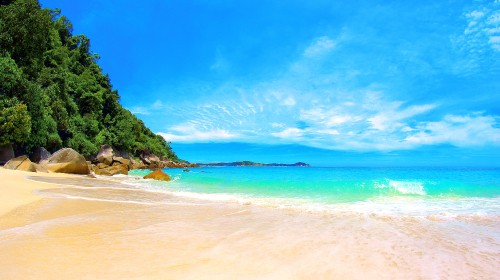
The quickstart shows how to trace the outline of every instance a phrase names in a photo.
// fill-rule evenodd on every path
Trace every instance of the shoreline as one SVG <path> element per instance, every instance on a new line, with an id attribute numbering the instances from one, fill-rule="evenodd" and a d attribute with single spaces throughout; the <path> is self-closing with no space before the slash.
<path id="1" fill-rule="evenodd" d="M 10 204 L 2 204 L 0 209 L 5 213 L 0 216 L 0 279 L 50 279 L 82 277 L 105 279 L 128 278 L 162 279 L 166 278 L 202 278 L 213 277 L 226 279 L 243 278 L 340 278 L 344 279 L 383 278 L 443 278 L 464 279 L 476 277 L 487 279 L 495 276 L 499 245 L 497 240 L 489 240 L 488 232 L 499 228 L 499 221 L 452 221 L 416 219 L 406 216 L 398 217 L 363 215 L 350 212 L 343 215 L 303 212 L 234 203 L 196 201 L 171 195 L 117 187 L 119 183 L 99 179 L 87 179 L 78 175 L 56 174 L 41 174 L 0 169 L 0 175 L 5 183 L 0 188 L 2 200 L 11 200 Z M 94 198 L 115 198 L 115 202 L 66 198 L 58 194 L 74 197 L 79 194 Z M 28 179 L 27 176 L 50 177 L 52 182 L 59 180 L 60 184 L 45 183 Z M 121 203 L 118 198 L 130 198 L 153 203 L 149 204 Z M 68 180 L 81 187 L 66 187 Z M 82 182 L 93 183 L 87 187 Z M 44 194 L 38 196 L 33 191 Z"/>
<path id="2" fill-rule="evenodd" d="M 40 177 L 63 178 L 79 178 L 83 175 L 79 175 L 60 173 L 39 173 L 6 169 L 0 166 L 0 180 L 2 181 L 0 185 L 0 218 L 4 215 L 17 208 L 36 201 L 43 198 L 33 193 L 36 190 L 48 188 L 55 184 L 41 182 L 28 179 L 27 177 Z"/>

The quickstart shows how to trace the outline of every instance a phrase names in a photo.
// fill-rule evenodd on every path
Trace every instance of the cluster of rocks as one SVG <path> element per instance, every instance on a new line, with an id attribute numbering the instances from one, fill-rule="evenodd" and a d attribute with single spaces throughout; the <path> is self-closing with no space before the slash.
<path id="1" fill-rule="evenodd" d="M 134 169 L 148 169 L 171 168 L 177 168 L 196 167 L 196 165 L 183 163 L 174 162 L 166 159 L 161 159 L 156 155 L 147 151 L 143 151 L 140 155 L 139 159 L 135 159 L 131 157 L 125 152 L 116 151 L 108 144 L 101 146 L 100 150 L 90 163 L 90 168 L 96 175 L 105 175 L 128 174 L 128 171 Z"/>
<path id="2" fill-rule="evenodd" d="M 11 158 L 5 163 L 4 168 L 16 170 L 35 172 L 51 172 L 81 174 L 89 174 L 92 172 L 98 175 L 106 175 L 110 176 L 118 174 L 122 174 L 127 175 L 130 170 L 135 169 L 150 169 L 198 167 L 195 164 L 181 163 L 171 161 L 167 159 L 161 159 L 154 154 L 147 151 L 143 151 L 138 159 L 129 156 L 128 153 L 116 151 L 109 145 L 103 145 L 96 156 L 92 156 L 88 162 L 83 155 L 70 148 L 63 148 L 51 155 L 45 148 L 38 148 L 30 159 L 25 155 L 13 158 L 14 154 L 9 152 L 1 155 Z M 168 175 L 162 172 L 154 173 L 151 178 L 156 176 L 161 180 L 169 180 Z"/>
<path id="3" fill-rule="evenodd" d="M 186 163 L 176 162 L 166 159 L 160 159 L 157 155 L 153 154 L 148 151 L 142 151 L 139 157 L 140 161 L 134 169 L 146 169 L 169 168 L 178 168 L 199 167 L 197 166 L 199 165 Z"/>
<path id="4" fill-rule="evenodd" d="M 90 168 L 95 174 L 100 175 L 108 175 L 110 176 L 118 174 L 122 174 L 127 175 L 129 170 L 134 169 L 130 166 L 132 165 L 132 161 L 128 155 L 126 154 L 123 155 L 115 152 L 110 145 L 103 145 L 100 150 L 96 157 L 89 163 Z"/>
<path id="5" fill-rule="evenodd" d="M 20 156 L 9 160 L 4 166 L 3 168 L 23 171 L 36 172 L 43 172 L 48 173 L 49 171 L 59 173 L 85 174 L 89 174 L 90 172 L 88 165 L 85 159 L 82 155 L 70 148 L 63 148 L 51 155 L 50 153 L 43 148 L 40 148 L 35 154 L 33 158 L 34 162 L 32 161 L 25 155 Z"/>

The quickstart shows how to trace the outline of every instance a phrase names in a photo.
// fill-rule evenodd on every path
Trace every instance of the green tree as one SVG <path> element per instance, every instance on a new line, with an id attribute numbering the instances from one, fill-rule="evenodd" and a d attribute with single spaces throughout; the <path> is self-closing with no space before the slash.
<path id="1" fill-rule="evenodd" d="M 9 143 L 16 144 L 23 144 L 27 140 L 29 135 L 31 131 L 31 120 L 29 115 L 27 109 L 26 105 L 21 103 L 15 98 L 9 99 L 0 99 L 0 145 L 9 144 Z"/>

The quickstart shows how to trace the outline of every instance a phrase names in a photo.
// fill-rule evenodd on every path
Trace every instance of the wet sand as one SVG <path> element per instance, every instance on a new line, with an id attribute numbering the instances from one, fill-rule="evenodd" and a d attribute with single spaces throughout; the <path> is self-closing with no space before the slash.
<path id="1" fill-rule="evenodd" d="M 34 174 L 2 170 L 0 174 L 2 181 L 0 189 L 1 204 L 0 229 L 0 279 L 262 279 L 495 279 L 500 258 L 499 232 L 500 224 L 498 217 L 471 220 L 467 217 L 449 220 L 400 216 L 368 215 L 352 213 L 308 212 L 227 202 L 218 202 L 179 198 L 163 194 L 124 189 L 117 183 L 85 179 L 81 177 L 38 179 L 47 182 L 59 182 L 60 186 L 24 179 Z M 70 183 L 83 186 L 79 188 L 70 187 Z"/>

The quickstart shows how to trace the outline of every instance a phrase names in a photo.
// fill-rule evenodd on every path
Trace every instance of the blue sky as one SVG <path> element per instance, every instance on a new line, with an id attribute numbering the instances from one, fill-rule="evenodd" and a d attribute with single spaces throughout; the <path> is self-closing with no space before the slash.
<path id="1" fill-rule="evenodd" d="M 317 165 L 499 165 L 500 149 L 500 1 L 221 1 L 108 1 L 42 0 L 42 7 L 58 8 L 73 22 L 75 34 L 85 33 L 91 40 L 92 50 L 101 56 L 100 64 L 121 96 L 121 103 L 143 120 L 155 132 L 165 137 L 182 158 L 193 162 L 245 160 L 280 162 L 308 161 Z"/>

